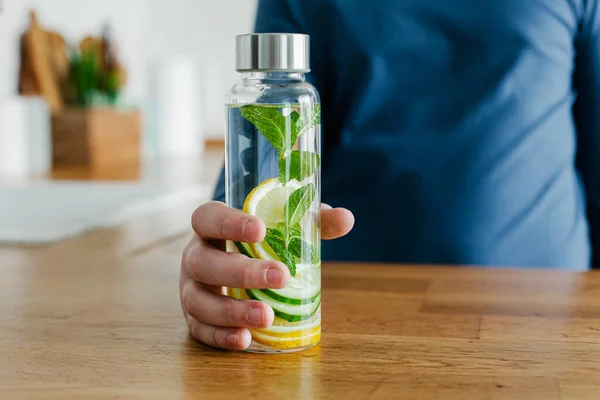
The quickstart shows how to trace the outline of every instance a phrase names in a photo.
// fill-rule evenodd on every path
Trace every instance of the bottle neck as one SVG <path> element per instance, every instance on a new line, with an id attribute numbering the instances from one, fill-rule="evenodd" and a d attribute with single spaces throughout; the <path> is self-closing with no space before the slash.
<path id="1" fill-rule="evenodd" d="M 265 83 L 271 83 L 295 81 L 304 81 L 305 77 L 304 73 L 298 72 L 276 71 L 264 72 L 260 72 L 255 71 L 251 72 L 242 72 L 242 79 L 255 81 L 259 81 Z"/>

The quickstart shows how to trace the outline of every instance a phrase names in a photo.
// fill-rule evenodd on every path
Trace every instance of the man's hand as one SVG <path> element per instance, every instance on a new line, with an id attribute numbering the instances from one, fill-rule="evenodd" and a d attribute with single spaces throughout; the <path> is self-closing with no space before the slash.
<path id="1" fill-rule="evenodd" d="M 225 240 L 255 243 L 263 241 L 267 229 L 261 219 L 230 208 L 219 202 L 208 202 L 195 210 L 192 216 L 192 224 L 195 234 L 183 252 L 180 279 L 180 294 L 183 311 L 191 334 L 196 338 L 209 346 L 237 350 L 243 350 L 251 344 L 251 335 L 247 328 L 267 328 L 272 324 L 274 317 L 273 311 L 267 304 L 253 300 L 238 300 L 225 296 L 223 286 L 237 288 L 283 288 L 289 278 L 288 268 L 282 263 L 274 261 L 251 259 L 238 253 L 225 253 Z M 321 233 L 323 239 L 333 239 L 346 235 L 352 228 L 355 219 L 350 211 L 340 208 L 335 209 L 323 204 L 321 214 Z"/>

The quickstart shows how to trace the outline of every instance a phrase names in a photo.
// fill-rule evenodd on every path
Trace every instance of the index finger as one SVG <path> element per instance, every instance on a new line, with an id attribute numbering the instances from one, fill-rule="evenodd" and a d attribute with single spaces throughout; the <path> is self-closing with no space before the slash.
<path id="1" fill-rule="evenodd" d="M 259 218 L 246 214 L 242 211 L 227 207 L 224 203 L 213 201 L 204 204 L 196 209 L 192 215 L 192 226 L 197 235 L 206 239 L 222 239 L 253 243 L 259 242 L 263 240 L 266 233 L 266 229 L 265 225 Z"/>

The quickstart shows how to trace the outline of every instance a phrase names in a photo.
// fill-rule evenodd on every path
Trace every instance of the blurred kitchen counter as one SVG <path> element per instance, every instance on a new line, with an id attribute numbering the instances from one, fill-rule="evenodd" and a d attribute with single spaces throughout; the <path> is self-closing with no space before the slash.
<path id="1" fill-rule="evenodd" d="M 183 207 L 190 213 L 199 204 L 209 199 L 223 162 L 223 145 L 209 145 L 203 154 L 196 158 L 148 160 L 137 166 L 125 165 L 93 171 L 82 168 L 57 168 L 48 176 L 26 176 L 18 178 L 0 178 L 0 244 L 6 247 L 17 244 L 46 245 L 95 230 L 109 228 L 174 207 Z M 184 218 L 186 225 L 180 228 L 185 229 L 190 222 Z"/>
<path id="2" fill-rule="evenodd" d="M 182 182 L 214 184 L 224 160 L 224 147 L 223 142 L 208 142 L 205 152 L 196 158 L 188 158 L 150 159 L 144 160 L 138 165 L 125 164 L 94 170 L 81 167 L 59 167 L 52 170 L 47 178 L 54 180 L 79 180 L 102 181 L 125 181 L 148 180 L 164 180 Z"/>
<path id="3" fill-rule="evenodd" d="M 83 167 L 55 167 L 45 176 L 37 175 L 9 176 L 0 174 L 0 187 L 3 186 L 33 182 L 46 181 L 137 181 L 175 180 L 177 182 L 202 183 L 214 185 L 224 161 L 224 145 L 222 141 L 211 141 L 207 143 L 205 151 L 197 157 L 165 158 L 150 158 L 144 159 L 138 164 L 122 164 L 95 170 Z"/>

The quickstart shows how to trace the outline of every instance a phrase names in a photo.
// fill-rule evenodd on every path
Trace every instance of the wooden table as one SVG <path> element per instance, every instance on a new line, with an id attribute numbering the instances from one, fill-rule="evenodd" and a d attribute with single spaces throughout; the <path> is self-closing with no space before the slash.
<path id="1" fill-rule="evenodd" d="M 136 398 L 141 399 L 482 399 L 600 399 L 600 274 L 551 271 L 530 271 L 357 265 L 324 265 L 324 335 L 320 346 L 303 353 L 277 356 L 226 352 L 206 348 L 189 338 L 180 310 L 177 285 L 180 253 L 187 239 L 190 205 L 112 230 L 98 232 L 51 246 L 36 248 L 0 248 L 0 399 Z"/>

